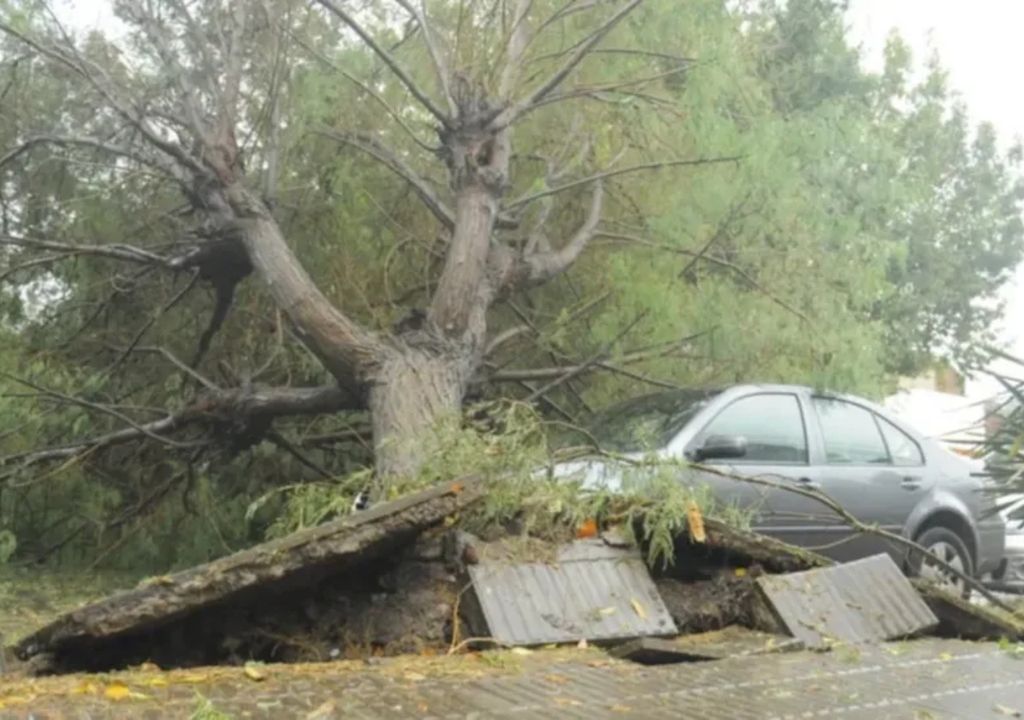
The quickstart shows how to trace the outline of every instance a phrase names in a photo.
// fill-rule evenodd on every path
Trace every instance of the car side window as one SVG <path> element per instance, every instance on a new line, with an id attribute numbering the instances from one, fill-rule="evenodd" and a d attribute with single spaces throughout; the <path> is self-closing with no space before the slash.
<path id="1" fill-rule="evenodd" d="M 843 465 L 890 464 L 890 459 L 888 451 L 873 413 L 863 408 L 848 402 L 827 398 L 814 397 L 812 402 L 819 420 L 828 464 Z"/>
<path id="2" fill-rule="evenodd" d="M 922 451 L 916 441 L 894 425 L 880 416 L 876 417 L 894 465 L 904 467 L 925 465 Z"/>
<path id="3" fill-rule="evenodd" d="M 701 434 L 702 439 L 715 435 L 745 437 L 747 446 L 746 454 L 735 462 L 783 464 L 807 464 L 807 443 L 802 413 L 796 395 L 775 393 L 749 396 L 737 400 L 720 412 L 704 429 Z"/>

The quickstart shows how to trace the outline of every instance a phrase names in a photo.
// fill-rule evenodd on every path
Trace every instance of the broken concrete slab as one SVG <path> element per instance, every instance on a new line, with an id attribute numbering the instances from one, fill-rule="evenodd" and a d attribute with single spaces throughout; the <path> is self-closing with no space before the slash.
<path id="1" fill-rule="evenodd" d="M 704 518 L 706 538 L 705 546 L 710 549 L 715 549 L 726 552 L 744 560 L 745 564 L 757 564 L 770 572 L 791 572 L 831 566 L 833 561 L 812 551 L 797 547 L 767 536 L 736 528 L 713 518 Z"/>
<path id="2" fill-rule="evenodd" d="M 875 556 L 835 566 L 782 575 L 767 575 L 757 579 L 757 585 L 765 606 L 778 621 L 780 630 L 799 639 L 809 648 L 826 648 L 837 642 L 852 644 L 872 643 L 912 636 L 938 626 L 938 620 L 899 568 L 887 554 Z"/>
<path id="3" fill-rule="evenodd" d="M 698 662 L 793 651 L 804 648 L 802 642 L 795 638 L 766 633 L 735 625 L 719 630 L 671 638 L 641 638 L 618 645 L 608 651 L 612 656 L 647 665 L 668 664 L 680 662 Z"/>
<path id="4" fill-rule="evenodd" d="M 423 530 L 441 524 L 445 518 L 483 497 L 484 483 L 476 478 L 436 486 L 325 524 L 304 530 L 175 574 L 145 581 L 137 588 L 113 595 L 66 614 L 21 641 L 15 648 L 21 658 L 74 651 L 80 655 L 89 653 L 92 647 L 127 635 L 146 641 L 146 634 L 209 608 L 229 606 L 232 602 L 264 592 L 277 593 L 292 587 L 307 586 L 413 541 Z"/>
<path id="5" fill-rule="evenodd" d="M 487 559 L 500 553 L 482 553 L 478 563 L 467 566 L 472 586 L 466 612 L 475 633 L 507 645 L 533 645 L 574 642 L 584 639 L 597 642 L 609 640 L 677 634 L 676 627 L 657 590 L 638 549 L 611 546 L 599 538 L 578 541 L 558 548 L 551 562 L 517 562 Z"/>
<path id="6" fill-rule="evenodd" d="M 936 635 L 971 640 L 993 640 L 1006 639 L 1015 641 L 1024 640 L 1024 622 L 994 608 L 979 605 L 949 592 L 941 587 L 921 578 L 913 578 L 912 583 L 939 621 Z"/>

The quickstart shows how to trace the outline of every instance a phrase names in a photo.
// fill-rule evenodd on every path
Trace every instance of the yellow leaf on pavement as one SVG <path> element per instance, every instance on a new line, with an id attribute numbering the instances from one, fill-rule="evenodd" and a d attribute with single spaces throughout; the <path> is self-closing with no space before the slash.
<path id="1" fill-rule="evenodd" d="M 642 619 L 647 619 L 647 614 L 642 604 L 635 598 L 631 598 L 630 601 L 632 607 L 638 617 Z"/>
<path id="2" fill-rule="evenodd" d="M 77 685 L 73 692 L 80 695 L 91 694 L 95 694 L 98 692 L 99 688 L 96 683 L 89 681 L 83 681 Z"/>
<path id="3" fill-rule="evenodd" d="M 123 682 L 116 681 L 109 684 L 104 690 L 104 696 L 108 699 L 117 701 L 126 699 L 132 696 L 132 692 Z"/>
<path id="4" fill-rule="evenodd" d="M 257 664 L 249 662 L 245 664 L 243 671 L 246 677 L 257 682 L 262 681 L 266 679 L 266 674 Z"/>

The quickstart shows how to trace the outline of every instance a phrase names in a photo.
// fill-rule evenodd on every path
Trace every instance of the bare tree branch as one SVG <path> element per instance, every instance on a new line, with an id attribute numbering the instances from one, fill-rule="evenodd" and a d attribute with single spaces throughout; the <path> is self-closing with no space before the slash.
<path id="1" fill-rule="evenodd" d="M 292 34 L 293 40 L 318 60 L 334 71 L 339 73 L 366 93 L 380 104 L 385 110 L 419 147 L 433 154 L 439 149 L 427 143 L 420 139 L 414 130 L 410 127 L 396 110 L 376 91 L 370 85 L 356 77 L 339 66 L 300 38 Z"/>
<path id="2" fill-rule="evenodd" d="M 191 377 L 209 390 L 215 392 L 222 392 L 221 388 L 215 383 L 197 371 L 175 355 L 171 351 L 163 347 L 147 346 L 137 346 L 133 348 L 126 348 L 124 352 L 152 353 L 161 355 L 182 372 Z"/>
<path id="3" fill-rule="evenodd" d="M 48 241 L 9 235 L 0 235 L 0 245 L 35 248 L 65 253 L 69 255 L 90 255 L 126 261 L 139 264 L 156 265 L 172 269 L 177 269 L 174 259 L 164 257 L 148 251 L 128 245 L 120 244 L 89 245 Z"/>
<path id="4" fill-rule="evenodd" d="M 688 70 L 689 66 L 681 66 L 670 70 L 650 75 L 605 84 L 580 87 L 551 95 L 533 105 L 527 112 L 555 103 L 582 97 L 596 96 L 602 93 L 612 93 L 626 88 L 638 86 L 677 75 Z"/>
<path id="5" fill-rule="evenodd" d="M 418 10 L 409 0 L 396 0 L 416 21 L 419 25 L 423 34 L 424 40 L 440 85 L 441 90 L 449 109 L 449 117 L 455 117 L 457 110 L 450 86 L 450 78 L 448 65 L 440 49 L 436 43 L 436 39 L 427 18 L 425 6 L 421 5 Z"/>
<path id="6" fill-rule="evenodd" d="M 267 388 L 243 389 L 214 393 L 182 410 L 155 421 L 143 424 L 135 424 L 117 431 L 72 442 L 61 446 L 0 458 L 0 466 L 18 464 L 24 467 L 50 461 L 67 460 L 88 452 L 149 437 L 165 443 L 171 442 L 163 435 L 191 425 L 215 423 L 222 418 L 264 419 L 268 420 L 290 416 L 327 414 L 361 407 L 361 403 L 336 385 L 306 388 Z M 194 444 L 177 444 L 183 447 L 193 447 Z"/>
<path id="7" fill-rule="evenodd" d="M 163 152 L 187 170 L 200 175 L 205 174 L 202 165 L 176 144 L 164 140 L 124 99 L 117 97 L 116 87 L 105 72 L 93 63 L 88 62 L 72 47 L 73 57 L 58 49 L 48 47 L 20 32 L 7 23 L 0 22 L 0 32 L 4 32 L 30 47 L 49 59 L 62 65 L 89 83 L 111 107 L 118 114 L 130 124 L 155 148 Z"/>
<path id="8" fill-rule="evenodd" d="M 579 257 L 595 234 L 601 217 L 603 198 L 603 184 L 599 179 L 595 184 L 590 208 L 583 223 L 571 239 L 560 249 L 534 253 L 524 257 L 522 261 L 527 269 L 524 280 L 528 285 L 544 282 L 566 271 Z"/>
<path id="9" fill-rule="evenodd" d="M 453 230 L 455 223 L 454 214 L 437 196 L 427 183 L 406 163 L 395 153 L 373 138 L 359 133 L 332 131 L 320 131 L 319 134 L 357 148 L 373 157 L 398 175 L 408 183 L 428 208 L 448 230 Z"/>
<path id="10" fill-rule="evenodd" d="M 33 389 L 49 397 L 111 416 L 123 422 L 139 433 L 159 442 L 175 447 L 180 448 L 189 446 L 159 435 L 151 431 L 144 425 L 140 425 L 120 411 L 106 405 L 89 401 L 46 388 L 30 381 L 13 375 L 4 371 L 0 371 L 0 375 L 12 381 Z"/>
<path id="11" fill-rule="evenodd" d="M 705 333 L 697 333 L 678 340 L 657 346 L 653 348 L 628 352 L 617 358 L 614 364 L 600 357 L 588 363 L 580 363 L 561 365 L 551 367 L 499 370 L 486 377 L 488 382 L 516 382 L 536 380 L 547 380 L 560 377 L 570 372 L 576 374 L 600 368 L 616 371 L 618 366 L 636 364 L 656 359 L 675 355 L 685 348 L 687 344 L 702 336 Z"/>
<path id="12" fill-rule="evenodd" d="M 740 278 L 752 288 L 773 302 L 810 325 L 811 321 L 807 315 L 773 294 L 766 289 L 746 271 L 732 262 L 707 254 L 706 249 L 697 252 L 647 240 L 639 237 L 626 234 L 599 232 L 597 236 L 617 240 L 623 240 L 636 244 L 694 258 L 725 268 Z"/>
<path id="13" fill-rule="evenodd" d="M 515 210 L 523 207 L 539 199 L 553 195 L 601 180 L 626 174 L 673 167 L 698 166 L 740 161 L 744 156 L 724 156 L 726 157 L 688 159 L 640 164 L 617 169 L 609 170 L 576 180 L 551 188 L 526 195 L 515 200 L 505 207 L 507 211 Z"/>
<path id="14" fill-rule="evenodd" d="M 524 54 L 531 38 L 527 24 L 527 17 L 534 0 L 519 0 L 514 10 L 512 25 L 508 39 L 503 48 L 503 53 L 507 56 L 502 73 L 499 85 L 499 96 L 504 99 L 510 99 L 522 68 Z"/>
<path id="15" fill-rule="evenodd" d="M 61 147 L 81 147 L 91 149 L 134 160 L 139 163 L 156 169 L 176 180 L 178 179 L 167 166 L 156 159 L 148 157 L 128 147 L 109 143 L 98 139 L 85 136 L 77 136 L 43 134 L 33 136 L 25 140 L 17 147 L 0 157 L 0 170 L 22 155 L 41 145 L 55 145 Z"/>
<path id="16" fill-rule="evenodd" d="M 582 364 L 567 370 L 530 394 L 526 399 L 527 403 L 531 402 L 551 391 L 558 386 L 587 371 L 600 361 L 647 315 L 647 311 L 642 311 L 630 322 L 611 340 L 607 343 L 596 353 Z"/>
<path id="17" fill-rule="evenodd" d="M 109 374 L 119 366 L 131 353 L 151 327 L 168 311 L 184 298 L 195 286 L 199 278 L 199 271 L 194 271 L 191 277 L 184 287 L 154 313 L 149 318 L 136 333 L 128 345 L 106 371 Z"/>
<path id="18" fill-rule="evenodd" d="M 317 0 L 315 1 L 340 19 L 361 38 L 366 45 L 382 60 L 409 91 L 444 127 L 450 127 L 451 120 L 412 79 L 390 53 L 375 41 L 371 35 L 348 13 L 331 0 Z"/>
<path id="19" fill-rule="evenodd" d="M 551 76 L 523 98 L 499 114 L 492 122 L 493 127 L 500 128 L 509 126 L 558 87 L 600 41 L 624 18 L 636 8 L 643 0 L 632 0 L 589 35 Z"/>

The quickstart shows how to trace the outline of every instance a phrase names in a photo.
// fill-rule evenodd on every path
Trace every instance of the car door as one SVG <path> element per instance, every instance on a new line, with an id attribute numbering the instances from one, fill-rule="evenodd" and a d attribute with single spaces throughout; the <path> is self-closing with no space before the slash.
<path id="1" fill-rule="evenodd" d="M 706 460 L 704 464 L 718 466 L 728 473 L 777 482 L 796 482 L 807 475 L 809 468 L 808 442 L 803 408 L 797 394 L 789 392 L 757 392 L 737 398 L 718 411 L 694 437 L 686 449 L 691 454 L 711 436 L 742 437 L 747 443 L 744 457 L 725 460 Z M 710 486 L 717 500 L 751 513 L 754 528 L 770 531 L 781 522 L 775 515 L 778 510 L 784 512 L 791 499 L 782 491 L 737 480 L 706 474 L 700 480 Z"/>
<path id="2" fill-rule="evenodd" d="M 845 399 L 813 396 L 810 403 L 820 437 L 821 452 L 815 459 L 811 472 L 823 492 L 859 521 L 899 534 L 910 513 L 928 490 L 923 453 L 915 441 L 895 425 L 871 409 Z M 790 542 L 815 549 L 841 562 L 881 552 L 888 552 L 901 559 L 901 548 L 877 536 L 855 532 L 841 516 L 810 499 L 806 499 L 799 505 L 809 512 L 814 504 L 815 521 L 804 526 L 793 525 L 780 535 Z"/>

